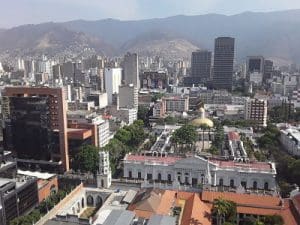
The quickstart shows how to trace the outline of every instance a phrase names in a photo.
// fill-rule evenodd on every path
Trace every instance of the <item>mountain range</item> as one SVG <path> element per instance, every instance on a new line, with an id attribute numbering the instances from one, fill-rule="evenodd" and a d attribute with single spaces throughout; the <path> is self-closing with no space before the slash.
<path id="1" fill-rule="evenodd" d="M 214 39 L 219 36 L 230 36 L 236 38 L 236 61 L 243 60 L 250 55 L 262 55 L 278 62 L 290 62 L 300 63 L 300 19 L 300 10 L 287 10 L 289 11 L 267 12 L 269 13 L 245 12 L 240 14 L 229 16 L 217 14 L 210 14 L 194 16 L 188 16 L 180 15 L 171 17 L 133 21 L 123 21 L 112 19 L 108 19 L 93 21 L 78 20 L 60 23 L 45 23 L 34 25 L 24 25 L 8 29 L 0 29 L 0 51 L 20 51 L 26 54 L 40 52 L 54 53 L 61 51 L 78 47 L 92 47 L 98 52 L 110 56 L 116 56 L 121 55 L 129 51 L 135 51 L 142 55 L 159 55 L 172 58 L 185 58 L 190 56 L 192 51 L 198 48 L 213 50 L 214 43 Z"/>

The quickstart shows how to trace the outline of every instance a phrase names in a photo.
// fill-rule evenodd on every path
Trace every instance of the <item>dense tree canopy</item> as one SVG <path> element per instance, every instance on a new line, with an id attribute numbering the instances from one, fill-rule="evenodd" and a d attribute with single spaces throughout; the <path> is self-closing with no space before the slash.
<path id="1" fill-rule="evenodd" d="M 108 144 L 104 147 L 101 149 L 109 152 L 110 158 L 110 164 L 113 175 L 114 174 L 118 165 L 120 160 L 128 153 L 137 151 L 138 147 L 143 143 L 146 137 L 146 135 L 144 131 L 144 124 L 142 120 L 136 120 L 133 124 L 124 127 L 118 130 L 113 139 L 110 140 Z"/>
<path id="2" fill-rule="evenodd" d="M 191 125 L 187 124 L 185 125 L 184 125 L 180 128 L 176 130 L 175 131 L 172 136 L 173 140 L 176 144 L 183 145 L 191 145 L 195 143 L 197 139 L 197 132 L 195 127 Z"/>
<path id="3" fill-rule="evenodd" d="M 81 147 L 81 148 L 79 152 L 75 157 L 74 164 L 74 166 L 76 170 L 80 170 L 82 172 L 91 172 L 95 174 L 97 172 L 99 163 L 99 150 L 97 147 L 89 145 L 88 145 Z"/>
<path id="4" fill-rule="evenodd" d="M 138 120 L 142 120 L 147 127 L 149 125 L 149 121 L 150 109 L 146 107 L 141 105 L 142 106 L 138 106 L 138 115 L 137 113 Z"/>

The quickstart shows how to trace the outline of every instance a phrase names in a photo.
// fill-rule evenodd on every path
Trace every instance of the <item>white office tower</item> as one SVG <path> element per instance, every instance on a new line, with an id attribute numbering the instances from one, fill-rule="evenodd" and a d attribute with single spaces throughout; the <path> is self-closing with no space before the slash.
<path id="1" fill-rule="evenodd" d="M 100 188 L 109 188 L 111 185 L 111 172 L 109 160 L 109 152 L 104 151 L 100 151 L 99 154 L 99 172 L 97 175 L 97 187 Z"/>
<path id="2" fill-rule="evenodd" d="M 72 101 L 72 89 L 71 85 L 67 85 L 63 87 L 64 94 L 66 102 L 67 101 L 68 102 Z"/>
<path id="3" fill-rule="evenodd" d="M 121 85 L 122 69 L 120 68 L 105 68 L 105 86 L 106 92 L 108 96 L 108 104 L 112 104 L 113 94 L 117 93 L 118 95 L 119 91 L 119 86 Z"/>
<path id="4" fill-rule="evenodd" d="M 125 108 L 130 109 L 134 108 L 137 109 L 138 107 L 138 89 L 132 84 L 128 84 L 130 85 L 123 85 L 119 87 L 119 108 Z"/>
<path id="5" fill-rule="evenodd" d="M 25 68 L 24 60 L 20 58 L 18 60 L 18 67 L 17 65 L 18 70 L 24 70 Z"/>
<path id="6" fill-rule="evenodd" d="M 139 80 L 138 59 L 138 55 L 135 53 L 127 53 L 124 57 L 124 80 L 126 85 L 133 84 L 135 87 L 139 89 Z"/>

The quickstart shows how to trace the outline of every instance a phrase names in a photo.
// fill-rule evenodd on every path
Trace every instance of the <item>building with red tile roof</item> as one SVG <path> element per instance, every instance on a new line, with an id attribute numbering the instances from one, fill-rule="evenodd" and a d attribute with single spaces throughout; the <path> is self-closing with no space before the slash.
<path id="1" fill-rule="evenodd" d="M 260 216 L 275 215 L 279 215 L 284 219 L 284 224 L 289 225 L 298 225 L 299 221 L 297 215 L 293 212 L 292 201 L 289 199 L 282 199 L 278 196 L 259 195 L 251 194 L 241 194 L 229 192 L 223 192 L 203 191 L 201 195 L 202 201 L 212 208 L 214 200 L 219 198 L 235 202 L 237 205 L 238 220 L 241 220 L 246 217 L 252 216 L 257 219 Z"/>
<path id="2" fill-rule="evenodd" d="M 144 189 L 139 192 L 136 196 L 131 205 L 129 205 L 128 210 L 134 211 L 137 216 L 143 218 L 148 219 L 154 215 L 172 216 L 176 217 L 176 219 L 179 225 L 189 225 L 196 224 L 211 225 L 210 214 L 211 208 L 202 202 L 198 193 L 185 192 L 179 191 L 170 190 L 148 189 Z"/>

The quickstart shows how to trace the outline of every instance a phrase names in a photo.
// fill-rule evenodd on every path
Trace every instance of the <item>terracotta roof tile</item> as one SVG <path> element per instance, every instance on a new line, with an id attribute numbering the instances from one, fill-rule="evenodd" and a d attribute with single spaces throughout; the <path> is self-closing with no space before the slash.
<path id="1" fill-rule="evenodd" d="M 212 203 L 214 199 L 222 198 L 228 200 L 235 202 L 237 205 L 237 212 L 239 213 L 257 215 L 281 215 L 284 220 L 284 224 L 289 225 L 297 225 L 297 220 L 295 216 L 292 212 L 291 205 L 291 201 L 287 199 L 283 200 L 282 201 L 279 197 L 269 196 L 255 195 L 241 194 L 226 192 L 214 192 L 204 191 L 202 194 L 202 201 L 206 202 L 209 207 L 212 207 Z"/>

